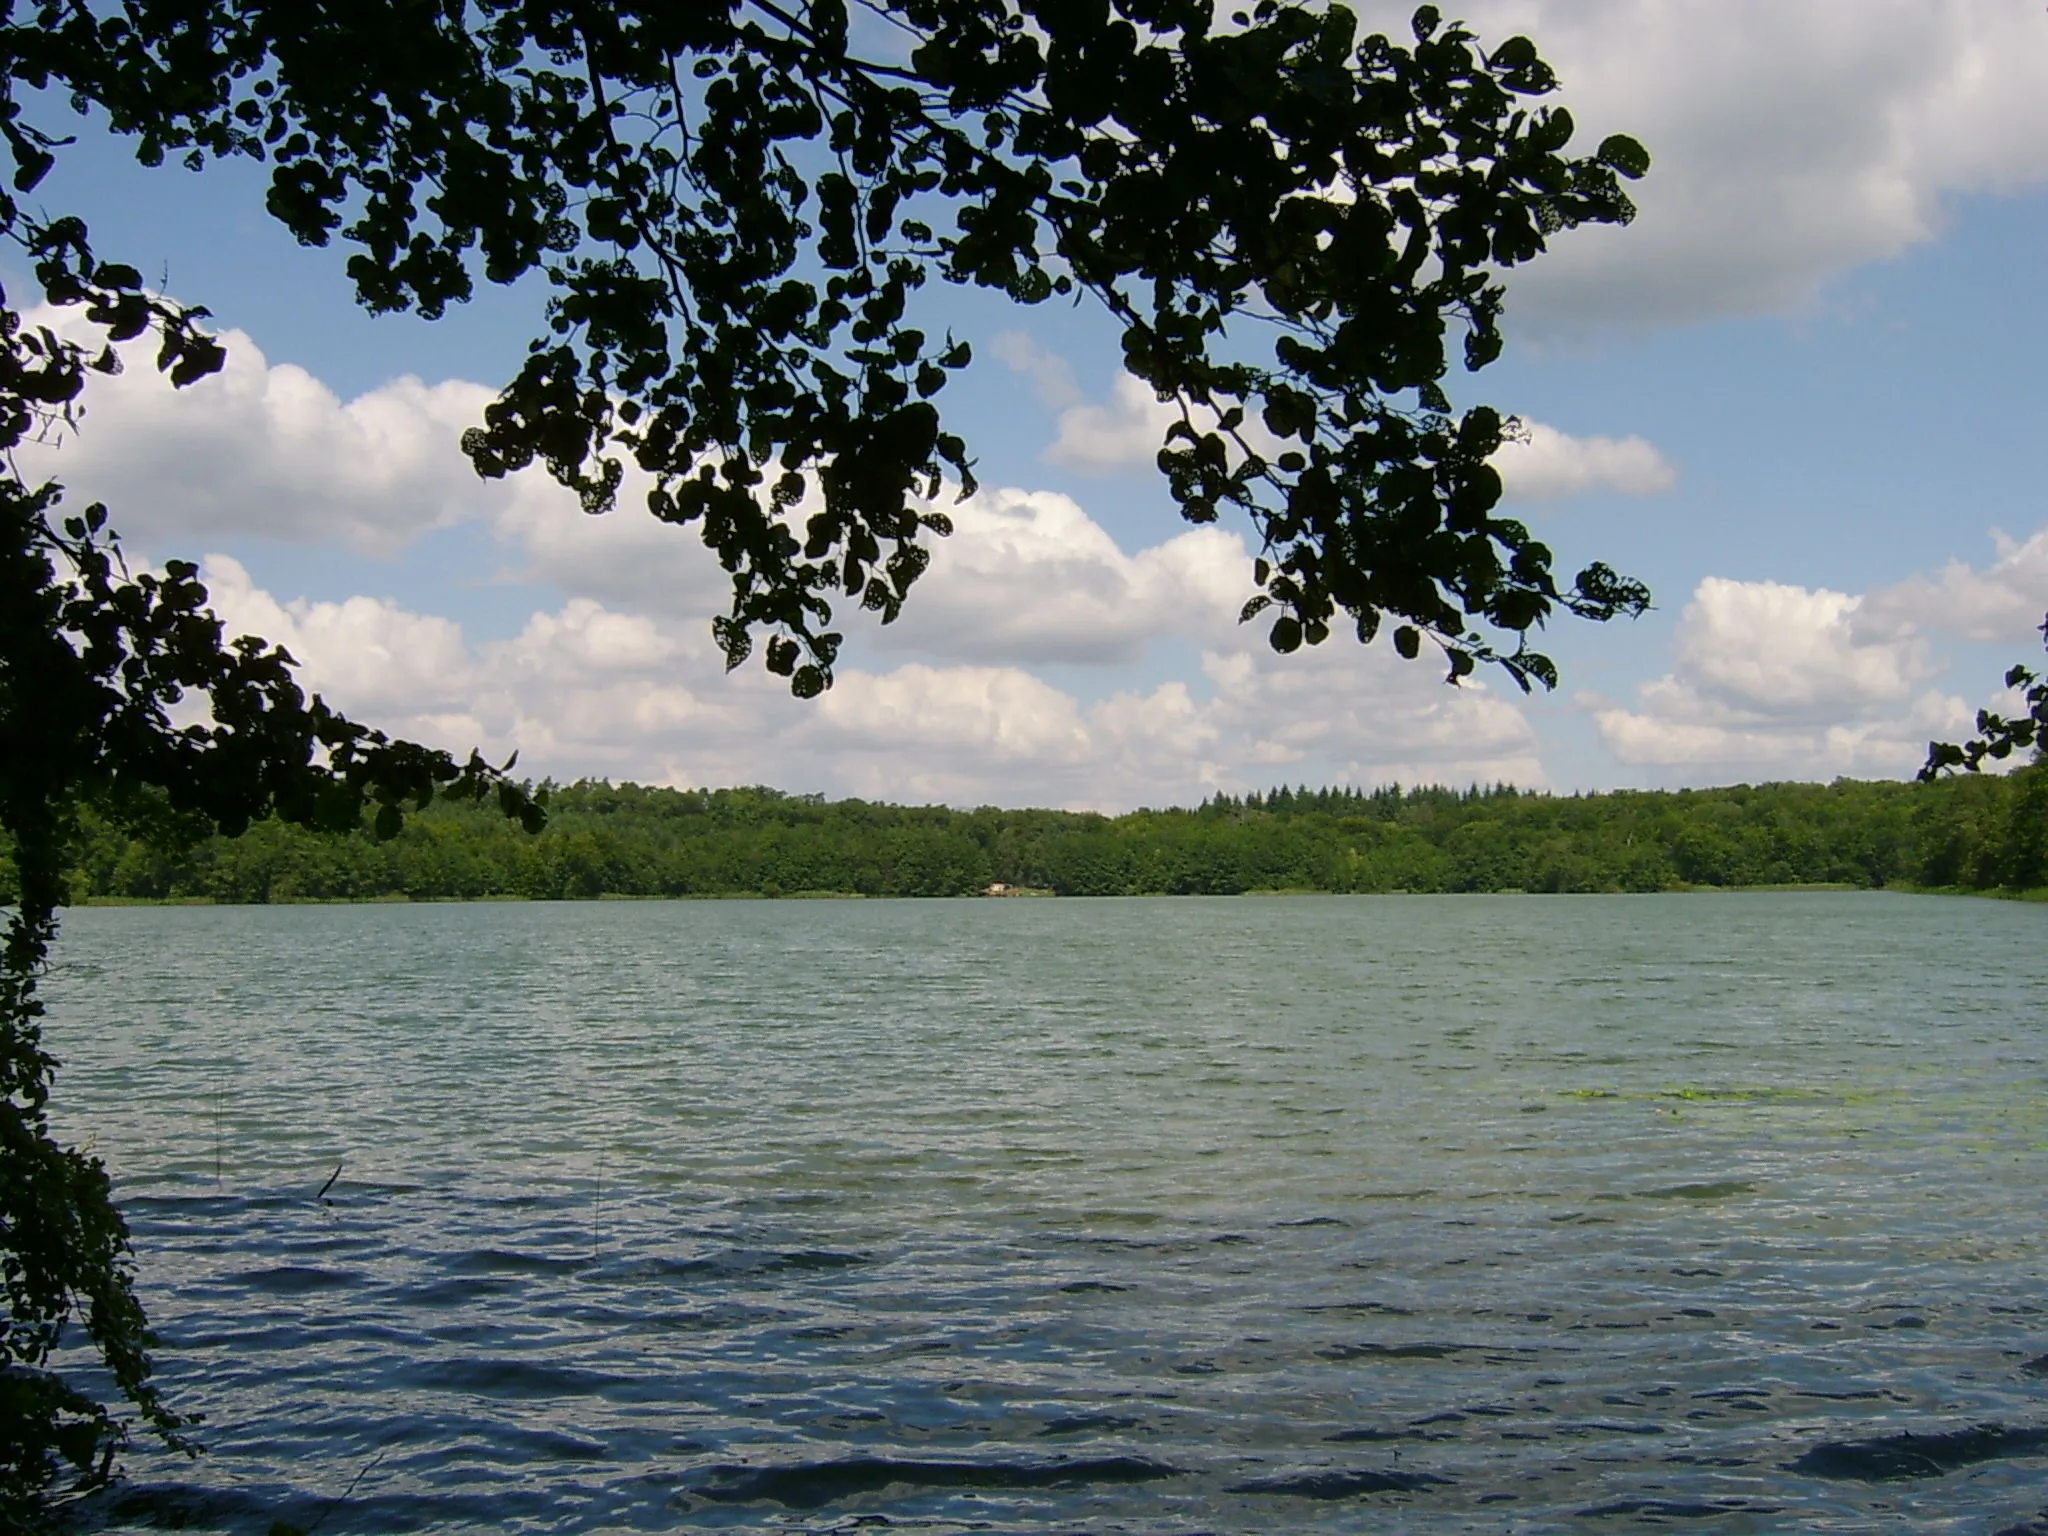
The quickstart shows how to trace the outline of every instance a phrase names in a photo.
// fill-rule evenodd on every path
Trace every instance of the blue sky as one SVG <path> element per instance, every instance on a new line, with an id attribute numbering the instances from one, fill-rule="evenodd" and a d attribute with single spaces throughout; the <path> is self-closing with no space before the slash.
<path id="1" fill-rule="evenodd" d="M 80 437 L 38 460 L 81 494 L 105 498 L 138 553 L 204 557 L 224 617 L 289 644 L 315 686 L 362 717 L 457 748 L 518 749 L 532 772 L 695 784 L 750 782 L 898 800 L 1132 806 L 1285 783 L 1503 779 L 1558 789 L 1910 774 L 1931 735 L 1960 735 L 2048 612 L 2048 504 L 2038 467 L 2048 366 L 2048 14 L 2017 3 L 1813 0 L 1793 13 L 1750 1 L 1500 0 L 1468 10 L 1482 37 L 1526 30 L 1558 65 L 1584 138 L 1633 131 L 1656 157 L 1633 229 L 1572 234 L 1511 284 L 1508 355 L 1453 393 L 1521 413 L 1535 434 L 1502 468 L 1520 509 L 1570 568 L 1597 556 L 1651 583 L 1659 606 L 1640 622 L 1554 627 L 1547 644 L 1567 674 L 1557 694 L 1525 701 L 1499 681 L 1450 691 L 1436 668 L 1342 642 L 1283 660 L 1230 618 L 1249 589 L 1237 533 L 1181 526 L 1148 464 L 1158 433 L 1143 396 L 1119 385 L 1115 330 L 1091 309 L 945 298 L 937 315 L 976 344 L 977 368 L 942 399 L 978 454 L 985 487 L 892 633 L 856 622 L 839 685 L 818 705 L 795 704 L 756 668 L 724 677 L 707 639 L 721 580 L 693 538 L 629 510 L 593 522 L 535 477 L 487 487 L 470 478 L 454 440 L 519 360 L 541 301 L 537 288 L 493 291 L 439 323 L 359 314 L 331 253 L 298 249 L 262 212 L 260 179 L 242 168 L 143 171 L 88 133 L 40 195 L 89 217 L 100 253 L 131 261 L 232 331 L 228 375 L 174 397 L 141 368 L 94 392 Z"/>

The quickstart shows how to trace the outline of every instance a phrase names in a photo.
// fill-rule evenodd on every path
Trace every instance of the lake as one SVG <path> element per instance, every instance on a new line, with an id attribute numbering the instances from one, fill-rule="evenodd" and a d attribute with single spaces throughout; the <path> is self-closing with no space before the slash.
<path id="1" fill-rule="evenodd" d="M 205 1413 L 206 1458 L 191 1465 L 139 1448 L 99 1524 L 261 1532 L 276 1518 L 332 1533 L 443 1529 L 1129 1532 L 1994 1531 L 2048 1504 L 2048 907 L 1890 894 L 1669 895 L 83 909 L 69 914 L 51 987 L 61 1131 L 92 1142 L 119 1180 L 172 1402 Z"/>

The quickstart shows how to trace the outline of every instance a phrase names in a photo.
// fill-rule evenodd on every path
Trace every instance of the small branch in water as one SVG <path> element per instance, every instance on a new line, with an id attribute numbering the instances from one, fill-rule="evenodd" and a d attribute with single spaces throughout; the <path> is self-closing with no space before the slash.
<path id="1" fill-rule="evenodd" d="M 347 1487 L 340 1495 L 327 1501 L 320 1513 L 309 1526 L 300 1528 L 283 1521 L 272 1522 L 269 1536 L 311 1536 L 333 1511 L 350 1498 L 363 1480 L 388 1454 L 388 1447 L 381 1450 L 364 1466 L 360 1469 Z"/>
<path id="2" fill-rule="evenodd" d="M 338 1163 L 336 1168 L 316 1195 L 316 1202 L 324 1201 L 325 1197 L 338 1179 L 344 1165 L 343 1161 Z"/>

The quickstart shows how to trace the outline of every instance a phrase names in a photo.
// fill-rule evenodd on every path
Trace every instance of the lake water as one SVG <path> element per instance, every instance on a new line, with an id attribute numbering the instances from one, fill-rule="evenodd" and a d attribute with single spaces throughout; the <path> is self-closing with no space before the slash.
<path id="1" fill-rule="evenodd" d="M 197 1465 L 140 1452 L 98 1522 L 260 1532 L 279 1517 L 329 1533 L 444 1529 L 1130 1532 L 1995 1531 L 2048 1503 L 2048 907 L 1872 894 L 521 905 L 74 911 L 52 988 L 63 1130 L 93 1142 L 120 1180 L 172 1401 L 207 1414 Z"/>

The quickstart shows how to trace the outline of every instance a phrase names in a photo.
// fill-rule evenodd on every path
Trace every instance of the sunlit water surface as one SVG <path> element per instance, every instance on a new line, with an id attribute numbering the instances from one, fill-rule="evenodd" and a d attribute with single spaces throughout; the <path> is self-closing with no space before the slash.
<path id="1" fill-rule="evenodd" d="M 75 911 L 52 986 L 64 1132 L 92 1142 L 119 1179 L 173 1402 L 207 1416 L 198 1464 L 143 1452 L 89 1522 L 263 1532 L 275 1518 L 337 1532 L 735 1529 L 1087 1532 L 1792 1530 L 1993 1532 L 2048 1505 L 2047 908 L 1893 895 L 628 904 Z"/>

